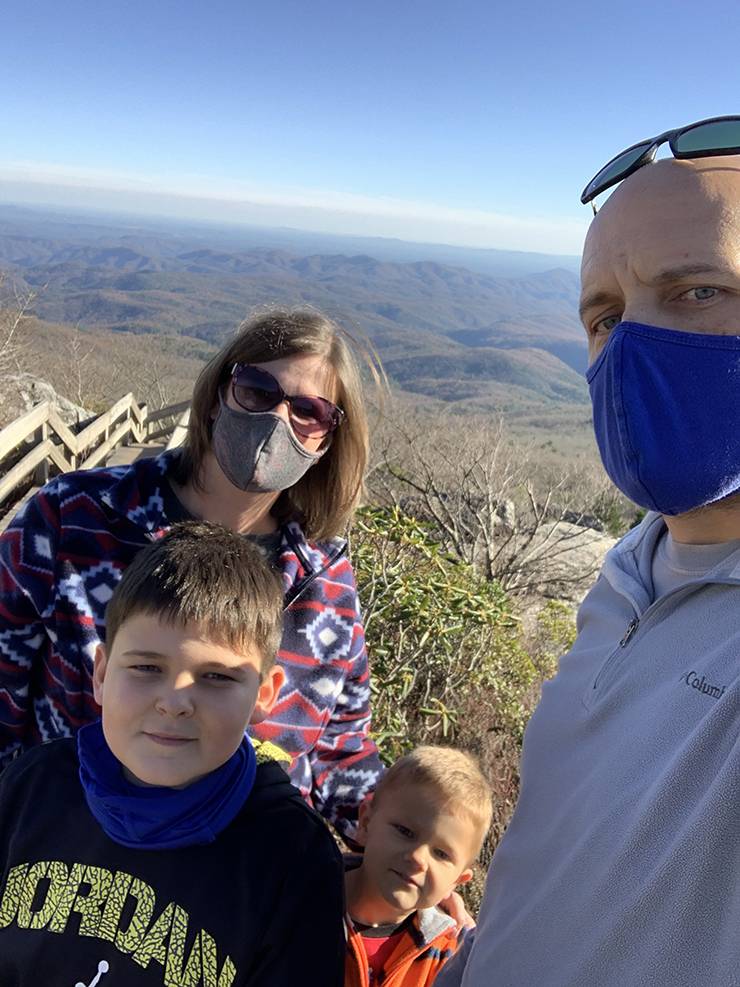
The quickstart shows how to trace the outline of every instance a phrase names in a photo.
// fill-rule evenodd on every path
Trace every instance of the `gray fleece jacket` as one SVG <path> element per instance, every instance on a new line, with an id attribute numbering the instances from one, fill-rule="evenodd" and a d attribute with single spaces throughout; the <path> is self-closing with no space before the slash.
<path id="1" fill-rule="evenodd" d="M 577 644 L 561 660 L 558 674 L 547 684 L 525 734 L 520 798 L 511 825 L 495 853 L 475 936 L 442 972 L 435 987 L 721 987 L 740 986 L 740 550 L 702 577 L 652 602 L 651 560 L 665 522 L 652 513 L 608 554 L 601 575 L 579 610 Z"/>

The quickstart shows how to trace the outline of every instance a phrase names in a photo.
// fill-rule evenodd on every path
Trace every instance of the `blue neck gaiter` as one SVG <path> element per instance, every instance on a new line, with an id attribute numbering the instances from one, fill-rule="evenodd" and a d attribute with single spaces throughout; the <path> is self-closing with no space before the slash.
<path id="1" fill-rule="evenodd" d="M 250 740 L 245 736 L 239 748 L 220 768 L 183 789 L 140 786 L 126 780 L 121 763 L 115 758 L 105 740 L 100 719 L 81 728 L 77 735 L 77 747 L 80 767 L 79 774 L 89 809 L 109 837 L 123 846 L 141 849 L 169 849 L 210 843 L 234 819 L 246 800 L 253 786 L 256 773 L 256 756 Z"/>
<path id="2" fill-rule="evenodd" d="M 592 401 L 595 433 L 604 466 L 613 483 L 635 503 L 665 515 L 677 515 L 709 504 L 740 491 L 740 335 L 690 333 L 624 321 L 614 329 L 604 349 L 586 374 Z"/>

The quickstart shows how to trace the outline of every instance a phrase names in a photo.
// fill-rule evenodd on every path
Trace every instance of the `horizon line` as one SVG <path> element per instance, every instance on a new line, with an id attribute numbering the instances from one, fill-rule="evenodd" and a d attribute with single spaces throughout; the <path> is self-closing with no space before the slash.
<path id="1" fill-rule="evenodd" d="M 310 189 L 277 190 L 251 187 L 241 183 L 222 184 L 216 192 L 202 188 L 203 176 L 184 176 L 179 182 L 141 176 L 18 162 L 0 166 L 0 195 L 4 185 L 9 185 L 11 204 L 58 206 L 140 215 L 265 228 L 283 228 L 305 233 L 380 239 L 457 248 L 545 254 L 576 257 L 580 254 L 588 223 L 570 218 L 557 219 L 515 216 L 407 200 Z"/>

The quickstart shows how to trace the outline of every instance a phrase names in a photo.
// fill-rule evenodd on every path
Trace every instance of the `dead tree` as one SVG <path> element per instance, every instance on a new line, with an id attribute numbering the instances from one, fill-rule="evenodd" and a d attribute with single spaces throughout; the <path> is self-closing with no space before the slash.
<path id="1" fill-rule="evenodd" d="M 591 485 L 584 469 L 576 480 L 572 468 L 559 476 L 544 472 L 535 465 L 531 448 L 509 438 L 502 419 L 492 425 L 473 418 L 442 416 L 415 419 L 407 414 L 387 418 L 375 442 L 374 468 L 368 481 L 375 498 L 392 503 L 428 524 L 447 550 L 473 567 L 487 579 L 499 581 L 510 593 L 560 596 L 569 584 L 584 582 L 598 569 L 598 560 L 578 562 L 580 550 L 594 542 L 594 532 L 579 523 L 587 509 Z M 580 503 L 567 502 L 576 490 L 580 490 Z"/>

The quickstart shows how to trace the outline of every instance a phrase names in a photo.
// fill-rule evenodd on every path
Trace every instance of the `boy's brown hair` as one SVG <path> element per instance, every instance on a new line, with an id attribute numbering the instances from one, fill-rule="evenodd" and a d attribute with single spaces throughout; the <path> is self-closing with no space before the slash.
<path id="1" fill-rule="evenodd" d="M 395 762 L 382 776 L 375 791 L 372 804 L 376 806 L 390 790 L 403 786 L 420 785 L 432 790 L 439 796 L 441 805 L 471 820 L 479 834 L 478 851 L 491 824 L 493 807 L 491 786 L 483 774 L 476 758 L 467 752 L 452 748 L 425 745 L 418 747 Z"/>
<path id="2" fill-rule="evenodd" d="M 219 524 L 202 521 L 177 523 L 164 536 L 142 550 L 125 571 L 106 608 L 106 645 L 109 652 L 118 630 L 125 621 L 138 614 L 154 615 L 170 623 L 198 622 L 207 637 L 242 653 L 255 648 L 262 656 L 262 672 L 267 671 L 273 663 L 280 643 L 282 630 L 283 591 L 279 574 L 270 567 L 259 549 L 247 538 Z"/>

